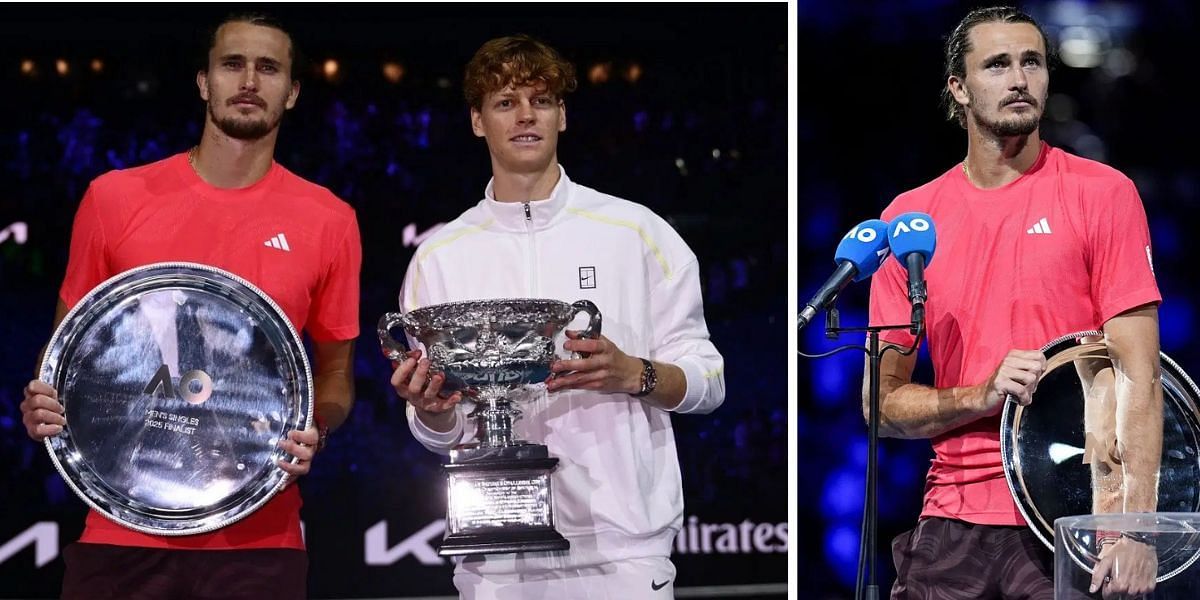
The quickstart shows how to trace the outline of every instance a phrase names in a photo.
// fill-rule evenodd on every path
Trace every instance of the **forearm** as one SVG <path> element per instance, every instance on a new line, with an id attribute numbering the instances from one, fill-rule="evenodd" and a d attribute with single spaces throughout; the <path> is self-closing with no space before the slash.
<path id="1" fill-rule="evenodd" d="M 352 409 L 354 398 L 354 388 L 353 379 L 349 373 L 341 371 L 325 373 L 314 375 L 314 413 L 332 431 L 340 427 L 347 419 Z"/>
<path id="2" fill-rule="evenodd" d="M 675 276 L 660 283 L 651 294 L 650 302 L 652 309 L 651 322 L 641 326 L 653 330 L 649 346 L 652 354 L 645 357 L 652 360 L 656 368 L 658 383 L 656 390 L 643 399 L 653 406 L 682 414 L 709 414 L 721 406 L 725 399 L 724 358 L 713 343 L 705 323 L 698 263 L 692 255 Z M 640 364 L 635 364 L 637 375 L 641 369 Z M 640 385 L 640 380 L 634 379 L 634 386 Z M 632 393 L 636 393 L 639 387 L 634 387 Z"/>
<path id="3" fill-rule="evenodd" d="M 313 342 L 314 384 L 314 411 L 317 418 L 332 431 L 336 429 L 347 420 L 352 409 L 354 398 L 353 359 L 354 340 Z"/>
<path id="4" fill-rule="evenodd" d="M 417 419 L 426 427 L 432 431 L 438 433 L 447 433 L 454 429 L 458 420 L 457 412 L 454 408 L 438 413 L 427 411 L 412 407 L 412 410 Z"/>
<path id="5" fill-rule="evenodd" d="M 670 364 L 653 361 L 657 378 L 657 385 L 651 393 L 640 399 L 664 410 L 675 410 L 684 399 L 687 389 L 687 382 L 684 372 L 680 367 Z"/>
<path id="6" fill-rule="evenodd" d="M 1092 512 L 1097 514 L 1122 512 L 1124 501 L 1124 480 L 1122 468 L 1116 461 L 1116 419 L 1115 376 L 1112 368 L 1095 369 L 1093 363 L 1082 361 L 1074 361 L 1085 394 L 1084 413 L 1084 427 L 1085 437 L 1083 461 L 1089 465 L 1092 478 Z"/>
<path id="7" fill-rule="evenodd" d="M 412 436 L 427 449 L 433 452 L 445 455 L 455 446 L 466 441 L 465 419 L 457 405 L 442 413 L 429 413 L 420 410 L 410 404 L 406 409 L 406 416 Z M 424 422 L 421 417 L 421 413 L 431 417 L 432 424 Z"/>
<path id="8" fill-rule="evenodd" d="M 635 397 L 659 409 L 686 414 L 709 414 L 724 402 L 724 386 L 723 359 L 714 350 L 710 353 L 700 352 L 683 356 L 672 362 L 653 360 L 656 382 L 654 389 L 648 395 Z M 625 356 L 619 386 L 615 391 L 636 395 L 642 388 L 643 364 L 641 358 Z"/>
<path id="9" fill-rule="evenodd" d="M 1162 387 L 1157 372 L 1134 378 L 1127 377 L 1118 371 L 1116 391 L 1118 396 L 1116 425 L 1117 443 L 1117 456 L 1122 467 L 1125 494 L 1124 503 L 1124 512 L 1154 512 L 1157 508 L 1157 488 L 1162 449 L 1163 417 Z"/>
<path id="10" fill-rule="evenodd" d="M 907 439 L 928 439 L 951 431 L 985 416 L 982 398 L 985 385 L 940 389 L 912 383 L 906 383 L 885 392 L 885 386 L 881 386 L 880 399 L 880 436 Z M 868 396 L 864 394 L 864 415 L 869 415 Z"/>
<path id="11" fill-rule="evenodd" d="M 1157 307 L 1150 305 L 1127 311 L 1109 320 L 1104 326 L 1105 340 L 1115 377 L 1115 422 L 1116 444 L 1113 459 L 1123 472 L 1125 512 L 1151 512 L 1156 510 L 1158 477 L 1162 451 L 1163 413 Z"/>

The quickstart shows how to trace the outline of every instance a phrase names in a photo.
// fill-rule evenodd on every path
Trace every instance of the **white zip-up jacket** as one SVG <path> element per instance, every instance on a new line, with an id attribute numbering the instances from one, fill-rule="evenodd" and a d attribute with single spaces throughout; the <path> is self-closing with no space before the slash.
<path id="1" fill-rule="evenodd" d="M 724 401 L 723 359 L 710 340 L 703 313 L 697 257 L 668 223 L 643 206 L 571 182 L 560 166 L 560 179 L 549 199 L 523 203 L 495 202 L 490 181 L 483 200 L 422 243 L 410 264 L 400 296 L 404 311 L 444 302 L 502 298 L 546 298 L 569 302 L 584 299 L 594 302 L 603 315 L 602 333 L 625 353 L 679 366 L 686 376 L 687 392 L 675 413 L 710 413 Z M 482 573 L 510 573 L 597 565 L 628 558 L 667 557 L 684 515 L 681 476 L 669 412 L 628 395 L 572 390 L 547 394 L 543 385 L 529 389 L 513 436 L 547 446 L 550 455 L 561 460 L 552 476 L 556 529 L 572 542 L 569 552 L 488 555 L 485 559 L 460 562 L 458 569 Z M 411 433 L 428 449 L 446 455 L 453 446 L 474 440 L 475 431 L 459 405 L 454 429 L 444 434 L 428 429 L 408 407 Z M 580 315 L 571 329 L 583 329 L 587 315 Z"/>

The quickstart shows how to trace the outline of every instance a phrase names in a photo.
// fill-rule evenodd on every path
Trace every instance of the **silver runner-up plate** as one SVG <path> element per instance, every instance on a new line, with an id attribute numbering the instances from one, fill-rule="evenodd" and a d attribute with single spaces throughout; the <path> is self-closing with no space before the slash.
<path id="1" fill-rule="evenodd" d="M 1122 469 L 1112 453 L 1108 436 L 1101 432 L 1114 430 L 1117 416 L 1113 365 L 1099 331 L 1076 333 L 1053 341 L 1042 349 L 1048 364 L 1028 407 L 1009 400 L 1002 411 L 1000 439 L 1004 473 L 1019 510 L 1036 536 L 1051 550 L 1055 545 L 1054 523 L 1058 518 L 1099 513 L 1120 512 L 1124 490 Z M 1160 353 L 1163 406 L 1163 430 L 1161 460 L 1158 475 L 1157 513 L 1193 513 L 1200 510 L 1200 391 L 1188 375 L 1165 354 Z M 1197 548 L 1173 553 L 1159 553 L 1160 582 L 1195 560 Z M 1136 445 L 1138 440 L 1125 440 L 1123 444 Z"/>
<path id="2" fill-rule="evenodd" d="M 62 432 L 44 440 L 52 461 L 74 492 L 102 515 L 133 530 L 156 535 L 175 536 L 209 532 L 241 520 L 262 506 L 287 483 L 287 475 L 275 462 L 297 460 L 276 446 L 292 429 L 306 429 L 312 421 L 312 374 L 300 337 L 276 303 L 251 283 L 222 269 L 193 263 L 155 263 L 123 272 L 94 288 L 70 311 L 52 336 L 40 369 L 40 379 L 56 388 L 67 420 Z"/>

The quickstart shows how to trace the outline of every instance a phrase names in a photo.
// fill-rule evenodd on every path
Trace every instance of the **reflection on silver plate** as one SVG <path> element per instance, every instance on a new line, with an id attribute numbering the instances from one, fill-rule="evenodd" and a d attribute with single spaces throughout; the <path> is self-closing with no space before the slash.
<path id="1" fill-rule="evenodd" d="M 1102 334 L 1092 331 L 1064 336 L 1042 348 L 1049 364 L 1028 407 L 1007 401 L 1002 416 L 1000 439 L 1005 477 L 1020 511 L 1039 540 L 1054 549 L 1054 521 L 1063 517 L 1121 510 L 1101 509 L 1107 498 L 1119 497 L 1122 485 L 1111 475 L 1092 475 L 1091 454 L 1108 451 L 1097 431 L 1105 428 L 1104 419 L 1115 419 L 1115 400 L 1112 393 L 1113 368 L 1103 343 L 1095 342 Z M 1163 444 L 1159 476 L 1157 513 L 1190 513 L 1200 510 L 1200 390 L 1180 367 L 1165 354 L 1160 354 L 1163 395 Z M 1194 551 L 1159 557 L 1160 582 L 1196 559 Z"/>
<path id="2" fill-rule="evenodd" d="M 44 441 L 52 460 L 71 488 L 89 505 L 113 521 L 135 530 L 156 535 L 183 535 L 209 532 L 242 519 L 260 507 L 286 484 L 286 476 L 275 460 L 296 461 L 276 446 L 292 429 L 306 429 L 312 420 L 311 370 L 299 336 L 280 308 L 254 285 L 222 269 L 191 263 L 157 263 L 126 271 L 97 286 L 70 311 L 52 337 L 40 369 L 40 379 L 56 387 L 68 420 L 63 432 Z"/>

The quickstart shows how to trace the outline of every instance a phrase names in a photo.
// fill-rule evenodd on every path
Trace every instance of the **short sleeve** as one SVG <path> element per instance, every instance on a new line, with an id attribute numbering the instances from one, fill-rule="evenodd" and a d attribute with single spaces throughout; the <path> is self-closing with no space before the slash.
<path id="1" fill-rule="evenodd" d="M 1087 228 L 1091 294 L 1098 324 L 1103 324 L 1116 315 L 1138 306 L 1161 301 L 1153 270 L 1150 236 L 1143 204 L 1132 181 L 1124 178 L 1107 196 L 1096 199 L 1088 213 Z"/>
<path id="2" fill-rule="evenodd" d="M 106 235 L 100 209 L 100 201 L 94 182 L 86 192 L 75 214 L 71 236 L 68 263 L 64 279 L 58 295 L 67 307 L 71 308 L 89 292 L 111 276 Z"/>
<path id="3" fill-rule="evenodd" d="M 334 244 L 332 261 L 312 300 L 306 328 L 314 341 L 338 341 L 352 339 L 359 335 L 359 285 L 362 256 L 360 234 L 356 217 L 352 215 L 339 241 Z"/>

